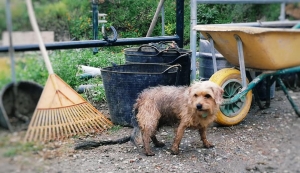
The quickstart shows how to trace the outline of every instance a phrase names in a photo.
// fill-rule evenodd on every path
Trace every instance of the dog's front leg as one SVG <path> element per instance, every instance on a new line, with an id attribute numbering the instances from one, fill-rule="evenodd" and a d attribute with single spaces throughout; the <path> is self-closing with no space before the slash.
<path id="1" fill-rule="evenodd" d="M 202 142 L 203 140 L 203 145 L 207 148 L 211 148 L 215 146 L 209 142 L 206 137 L 206 135 L 207 127 L 201 127 L 199 128 L 199 132 Z"/>
<path id="2" fill-rule="evenodd" d="M 176 155 L 179 153 L 179 145 L 183 136 L 184 132 L 186 128 L 186 125 L 184 123 L 180 123 L 177 129 L 176 135 L 171 149 L 171 154 Z"/>

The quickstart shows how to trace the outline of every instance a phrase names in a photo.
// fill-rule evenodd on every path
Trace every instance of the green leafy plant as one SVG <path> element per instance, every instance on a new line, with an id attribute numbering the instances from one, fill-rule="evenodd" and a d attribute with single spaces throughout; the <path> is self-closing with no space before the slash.
<path id="1" fill-rule="evenodd" d="M 32 55 L 27 55 L 23 58 L 16 61 L 16 71 L 17 79 L 20 80 L 26 80 L 33 81 L 42 85 L 44 85 L 47 79 L 48 75 L 43 59 L 38 55 L 40 54 L 30 54 Z"/>

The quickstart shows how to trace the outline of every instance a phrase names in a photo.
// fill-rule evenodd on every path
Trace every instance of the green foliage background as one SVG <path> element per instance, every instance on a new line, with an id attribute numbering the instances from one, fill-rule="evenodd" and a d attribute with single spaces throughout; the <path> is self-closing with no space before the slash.
<path id="1" fill-rule="evenodd" d="M 33 0 L 36 16 L 41 30 L 51 30 L 57 33 L 68 32 L 71 39 L 81 40 L 86 39 L 92 39 L 92 6 L 91 1 L 83 0 Z M 149 27 L 157 7 L 159 0 L 144 1 L 128 0 L 99 0 L 99 13 L 105 13 L 108 15 L 106 19 L 108 22 L 106 26 L 112 25 L 117 29 L 119 37 L 125 38 L 132 37 L 132 38 L 146 36 Z M 232 4 L 228 5 L 224 4 L 198 4 L 198 24 L 204 24 L 242 22 L 252 22 L 262 18 L 265 20 L 277 20 L 280 13 L 280 4 Z M 29 22 L 26 5 L 24 1 L 16 0 L 11 0 L 12 8 L 13 30 L 24 31 L 32 30 Z M 165 35 L 174 35 L 176 23 L 176 0 L 165 0 L 164 8 L 165 12 Z M 190 1 L 186 0 L 184 3 L 184 43 L 189 44 L 190 20 Z M 5 0 L 0 0 L 0 33 L 6 29 L 5 20 Z M 153 36 L 157 36 L 161 35 L 161 18 L 159 18 L 156 26 L 153 32 Z"/>
<path id="2" fill-rule="evenodd" d="M 47 30 L 54 31 L 56 35 L 62 35 L 67 32 L 71 40 L 90 40 L 93 38 L 92 33 L 92 6 L 91 1 L 83 0 L 32 0 L 37 18 L 41 31 Z M 119 37 L 124 38 L 133 38 L 146 36 L 149 27 L 156 10 L 159 0 L 138 1 L 136 0 L 98 0 L 99 4 L 98 7 L 99 13 L 107 13 L 107 28 L 112 25 L 116 28 Z M 75 75 L 79 74 L 77 65 L 86 65 L 96 67 L 103 67 L 110 66 L 112 62 L 119 64 L 124 63 L 123 47 L 106 47 L 99 49 L 99 53 L 94 56 L 91 49 L 69 50 L 61 50 L 51 51 L 50 57 L 55 73 L 74 88 L 82 84 L 90 84 L 101 83 L 101 79 L 81 80 Z M 198 24 L 230 23 L 233 22 L 253 22 L 259 19 L 263 19 L 269 21 L 277 20 L 280 13 L 280 4 L 254 5 L 256 4 L 233 4 L 229 5 L 223 4 L 198 4 L 197 13 Z M 31 80 L 44 85 L 48 75 L 42 58 L 40 54 L 37 52 L 32 54 L 24 54 L 22 60 L 17 60 L 17 80 Z M 14 31 L 31 31 L 32 29 L 29 20 L 25 1 L 15 0 L 11 0 L 11 8 Z M 165 35 L 174 35 L 176 27 L 176 0 L 165 0 L 164 8 L 165 12 Z M 185 48 L 189 48 L 190 26 L 190 0 L 184 1 L 184 44 Z M 5 9 L 5 0 L 0 0 L 0 33 L 6 30 Z M 160 36 L 162 31 L 161 18 L 160 16 L 151 36 Z M 11 80 L 9 75 L 0 72 L 0 89 Z M 103 99 L 103 88 L 91 94 L 94 99 Z M 99 39 L 101 39 L 100 31 L 99 33 Z M 55 40 L 59 41 L 60 37 Z M 4 56 L 8 57 L 8 53 Z"/>

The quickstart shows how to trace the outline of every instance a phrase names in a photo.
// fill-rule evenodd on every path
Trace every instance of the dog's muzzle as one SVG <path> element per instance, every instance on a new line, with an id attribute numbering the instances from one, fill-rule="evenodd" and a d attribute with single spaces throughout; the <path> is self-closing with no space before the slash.
<path id="1" fill-rule="evenodd" d="M 202 109 L 202 104 L 197 104 L 196 106 L 197 110 L 201 111 Z"/>

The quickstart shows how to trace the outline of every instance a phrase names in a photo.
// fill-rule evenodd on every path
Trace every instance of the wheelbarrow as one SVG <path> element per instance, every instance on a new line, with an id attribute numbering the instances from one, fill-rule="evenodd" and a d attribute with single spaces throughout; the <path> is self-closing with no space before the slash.
<path id="1" fill-rule="evenodd" d="M 234 125 L 239 123 L 245 118 L 249 111 L 252 100 L 252 92 L 255 97 L 259 97 L 254 87 L 265 80 L 267 84 L 266 90 L 267 98 L 264 105 L 258 98 L 258 106 L 262 109 L 266 108 L 270 106 L 270 86 L 275 82 L 280 85 L 287 98 L 298 116 L 300 116 L 299 108 L 294 102 L 281 79 L 282 75 L 298 72 L 300 72 L 300 30 L 292 29 L 268 28 L 264 28 L 211 25 L 196 25 L 193 29 L 202 32 L 200 33 L 210 41 L 212 48 L 212 55 L 215 73 L 208 79 L 214 82 L 221 86 L 224 90 L 223 98 L 224 100 L 217 115 L 216 122 L 223 125 Z M 217 71 L 216 66 L 214 48 L 216 48 L 226 59 L 226 60 L 236 67 L 233 68 L 225 68 Z M 255 77 L 253 74 L 259 71 L 261 74 Z"/>

